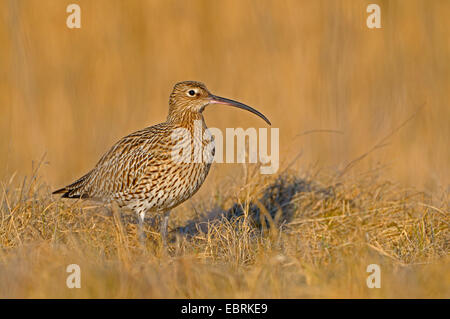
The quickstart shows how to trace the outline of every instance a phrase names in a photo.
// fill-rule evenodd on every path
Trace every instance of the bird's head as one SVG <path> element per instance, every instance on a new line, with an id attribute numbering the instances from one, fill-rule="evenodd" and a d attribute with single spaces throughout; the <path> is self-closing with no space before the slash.
<path id="1" fill-rule="evenodd" d="M 270 125 L 270 121 L 260 112 L 246 105 L 236 101 L 213 95 L 206 87 L 203 83 L 194 81 L 183 81 L 185 82 L 180 82 L 175 85 L 169 99 L 169 111 L 168 120 L 176 120 L 185 118 L 185 115 L 194 114 L 201 114 L 207 105 L 214 104 L 220 104 L 237 107 L 253 113 L 260 117 Z"/>

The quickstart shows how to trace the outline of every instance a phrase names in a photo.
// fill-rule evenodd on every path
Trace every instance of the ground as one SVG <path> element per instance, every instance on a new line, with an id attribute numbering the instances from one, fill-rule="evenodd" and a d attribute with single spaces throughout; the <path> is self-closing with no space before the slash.
<path id="1" fill-rule="evenodd" d="M 167 250 L 162 246 L 158 231 L 158 217 L 147 218 L 145 229 L 147 237 L 144 248 L 138 240 L 136 218 L 131 213 L 103 207 L 88 202 L 63 200 L 50 196 L 50 188 L 33 179 L 15 190 L 2 183 L 0 237 L 0 298 L 10 297 L 161 298 L 370 298 L 450 297 L 450 277 L 448 272 L 449 230 L 448 197 L 433 198 L 425 194 L 402 188 L 381 178 L 379 170 L 349 177 L 318 173 L 302 176 L 286 169 L 276 176 L 266 177 L 256 174 L 249 176 L 246 184 L 229 192 L 234 195 L 218 196 L 219 191 L 212 189 L 209 205 L 201 197 L 174 210 L 170 224 L 170 240 Z M 79 264 L 81 272 L 81 289 L 69 289 L 66 284 L 67 276 L 66 267 L 71 264 Z M 366 281 L 371 274 L 366 268 L 372 264 L 380 265 L 380 288 L 368 288 Z"/>

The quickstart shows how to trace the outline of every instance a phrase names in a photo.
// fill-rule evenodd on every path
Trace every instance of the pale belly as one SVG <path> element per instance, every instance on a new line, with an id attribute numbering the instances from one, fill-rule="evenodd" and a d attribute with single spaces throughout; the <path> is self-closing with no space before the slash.
<path id="1" fill-rule="evenodd" d="M 144 207 L 149 211 L 164 211 L 176 207 L 194 195 L 199 189 L 208 175 L 211 164 L 202 164 L 191 164 L 188 166 L 183 167 L 182 171 L 174 176 L 173 177 L 169 175 L 167 178 L 167 183 L 163 182 L 157 187 L 151 189 L 143 202 Z"/>

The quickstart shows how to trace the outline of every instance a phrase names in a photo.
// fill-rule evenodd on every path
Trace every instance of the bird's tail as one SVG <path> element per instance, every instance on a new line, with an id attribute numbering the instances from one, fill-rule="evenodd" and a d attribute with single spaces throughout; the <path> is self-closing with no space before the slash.
<path id="1" fill-rule="evenodd" d="M 65 187 L 62 188 L 52 192 L 52 194 L 64 194 L 69 190 Z"/>
<path id="2" fill-rule="evenodd" d="M 52 192 L 52 194 L 62 194 L 61 198 L 88 198 L 90 197 L 88 193 L 84 189 L 84 187 L 91 173 L 90 171 L 89 173 L 85 175 L 73 183 L 69 185 Z"/>

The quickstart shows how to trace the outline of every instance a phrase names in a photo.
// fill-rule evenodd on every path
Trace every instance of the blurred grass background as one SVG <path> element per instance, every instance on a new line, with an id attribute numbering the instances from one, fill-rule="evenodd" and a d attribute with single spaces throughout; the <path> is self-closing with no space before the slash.
<path id="1" fill-rule="evenodd" d="M 354 169 L 366 169 L 381 161 L 385 166 L 390 179 L 431 191 L 449 187 L 450 86 L 449 75 L 450 3 L 446 1 L 377 1 L 381 8 L 382 29 L 368 29 L 366 7 L 371 1 L 105 1 L 11 1 L 1 0 L 0 5 L 0 176 L 4 180 L 16 172 L 19 176 L 31 173 L 31 163 L 46 154 L 47 165 L 41 171 L 44 180 L 54 187 L 64 185 L 87 171 L 116 140 L 133 131 L 166 120 L 168 97 L 174 83 L 184 80 L 201 80 L 216 94 L 239 100 L 261 110 L 280 131 L 281 162 L 288 162 L 301 151 L 300 168 L 313 165 L 338 169 L 365 152 L 412 115 L 417 115 L 389 140 L 388 144 L 361 161 Z M 223 107 L 209 107 L 204 114 L 210 127 L 263 127 L 261 121 L 254 116 Z M 66 6 L 75 2 L 81 6 L 82 29 L 66 28 Z M 217 163 L 207 184 L 221 179 L 237 166 Z M 318 133 L 296 136 L 308 130 L 336 130 L 343 133 Z"/>
<path id="2" fill-rule="evenodd" d="M 449 298 L 449 194 L 450 44 L 450 1 L 349 1 L 235 1 L 76 1 L 0 0 L 0 297 L 76 297 L 275 298 L 318 297 L 413 298 Z M 167 255 L 162 249 L 156 226 L 146 223 L 146 247 L 138 246 L 135 223 L 84 202 L 61 201 L 50 195 L 50 190 L 65 185 L 88 171 L 111 145 L 124 135 L 166 119 L 168 95 L 176 81 L 197 80 L 204 82 L 213 93 L 247 103 L 264 113 L 280 131 L 280 173 L 274 176 L 260 176 L 252 165 L 215 164 L 200 193 L 173 211 L 170 226 L 172 240 Z M 266 127 L 260 119 L 237 110 L 216 106 L 204 111 L 209 127 Z M 267 190 L 274 191 L 265 201 L 272 207 L 269 230 L 254 223 L 255 206 Z M 82 266 L 82 289 L 67 289 L 65 267 L 73 262 Z M 382 289 L 367 289 L 365 268 L 372 262 L 382 267 Z M 375 2 L 381 6 L 382 30 L 366 28 L 366 6 Z M 82 29 L 66 28 L 66 6 L 72 2 L 81 5 Z M 45 164 L 35 169 L 43 157 Z M 301 158 L 289 166 L 299 153 Z"/>

